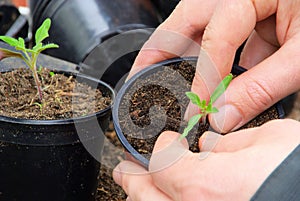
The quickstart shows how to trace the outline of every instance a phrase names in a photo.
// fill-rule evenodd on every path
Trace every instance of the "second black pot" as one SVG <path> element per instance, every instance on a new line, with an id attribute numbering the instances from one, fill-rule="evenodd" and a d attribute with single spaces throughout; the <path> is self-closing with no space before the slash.
<path id="1" fill-rule="evenodd" d="M 58 58 L 72 62 L 77 64 L 82 63 L 86 64 L 89 68 L 84 65 L 81 66 L 81 72 L 89 75 L 93 77 L 99 78 L 113 86 L 118 82 L 123 75 L 129 71 L 133 62 L 137 52 L 152 33 L 148 28 L 155 28 L 159 23 L 158 13 L 151 1 L 145 0 L 116 0 L 112 1 L 102 0 L 89 0 L 85 1 L 79 0 L 29 0 L 32 15 L 33 33 L 38 28 L 45 18 L 49 17 L 52 21 L 51 29 L 49 33 L 50 37 L 46 40 L 56 43 L 61 47 L 57 50 L 46 50 L 45 53 Z M 118 35 L 126 32 L 126 38 L 123 40 L 119 38 L 114 39 L 114 36 Z M 108 44 L 102 46 L 106 40 Z M 118 55 L 113 57 L 117 53 Z"/>

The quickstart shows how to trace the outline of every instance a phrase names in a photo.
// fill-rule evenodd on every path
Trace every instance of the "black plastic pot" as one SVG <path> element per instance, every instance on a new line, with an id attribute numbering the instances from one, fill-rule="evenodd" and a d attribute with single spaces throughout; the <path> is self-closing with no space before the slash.
<path id="1" fill-rule="evenodd" d="M 85 1 L 79 0 L 30 0 L 29 3 L 32 13 L 33 33 L 40 25 L 46 17 L 52 18 L 52 27 L 49 33 L 48 41 L 56 43 L 61 47 L 57 50 L 49 50 L 45 51 L 46 54 L 78 64 L 84 63 L 93 68 L 85 69 L 84 64 L 82 72 L 92 76 L 98 75 L 97 71 L 104 67 L 108 62 L 113 69 L 103 77 L 105 82 L 114 85 L 125 73 L 129 71 L 137 52 L 127 53 L 129 52 L 121 52 L 118 57 L 125 56 L 119 63 L 112 65 L 115 59 L 111 62 L 112 59 L 110 55 L 118 51 L 120 43 L 114 43 L 113 39 L 108 47 L 102 47 L 101 44 L 105 41 L 121 33 L 130 31 L 130 36 L 126 41 L 126 46 L 135 46 L 134 51 L 139 49 L 152 32 L 143 30 L 146 28 L 155 28 L 159 23 L 158 13 L 151 1 L 145 0 L 116 0 L 112 1 L 102 0 L 89 0 Z M 93 54 L 94 51 L 98 54 Z"/>
<path id="2" fill-rule="evenodd" d="M 96 191 L 98 184 L 98 176 L 100 168 L 100 159 L 103 146 L 104 135 L 103 134 L 108 127 L 111 115 L 111 106 L 94 114 L 76 118 L 60 120 L 29 120 L 12 118 L 0 115 L 0 200 L 14 200 L 31 201 L 35 200 L 52 201 L 90 201 L 95 200 Z M 79 82 L 83 82 L 99 88 L 104 94 L 110 96 L 114 101 L 114 92 L 111 87 L 105 83 L 89 77 L 77 74 L 76 78 Z"/>
<path id="3" fill-rule="evenodd" d="M 128 93 L 132 94 L 131 90 L 136 91 L 137 89 L 132 87 L 137 80 L 141 79 L 155 73 L 163 67 L 172 64 L 182 63 L 180 62 L 185 61 L 196 64 L 198 58 L 194 57 L 187 57 L 185 58 L 176 58 L 160 62 L 156 64 L 150 66 L 135 74 L 132 78 L 127 81 L 119 91 L 117 95 L 116 100 L 114 104 L 112 115 L 113 115 L 113 120 L 116 133 L 118 137 L 122 144 L 129 153 L 141 164 L 147 168 L 149 161 L 145 155 L 141 154 L 129 143 L 127 139 L 124 135 L 119 121 L 127 117 L 119 116 L 119 110 L 125 106 L 125 108 L 127 103 L 123 102 L 123 97 Z M 231 72 L 235 75 L 238 75 L 246 71 L 244 68 L 234 65 Z M 275 105 L 279 118 L 284 118 L 284 111 L 281 104 L 279 102 Z M 176 85 L 177 81 L 170 80 L 168 86 Z M 160 133 L 159 129 L 153 128 L 153 134 Z M 142 128 L 136 127 L 136 132 L 143 133 Z M 181 120 L 183 121 L 184 114 L 182 116 Z M 156 84 L 154 80 L 151 84 Z M 174 86 L 175 91 L 178 86 Z M 129 124 L 126 126 L 132 126 L 133 122 L 131 125 Z M 157 84 L 161 84 L 159 80 Z M 166 86 L 164 83 L 162 86 Z M 183 110 L 182 115 L 185 112 Z M 176 94 L 176 92 L 172 94 Z M 129 116 L 129 111 L 128 114 Z"/>
<path id="4" fill-rule="evenodd" d="M 176 5 L 181 1 L 179 0 L 171 0 L 167 1 L 163 0 L 152 0 L 153 2 L 157 7 L 161 15 L 163 20 L 165 20 L 172 12 L 175 9 Z"/>

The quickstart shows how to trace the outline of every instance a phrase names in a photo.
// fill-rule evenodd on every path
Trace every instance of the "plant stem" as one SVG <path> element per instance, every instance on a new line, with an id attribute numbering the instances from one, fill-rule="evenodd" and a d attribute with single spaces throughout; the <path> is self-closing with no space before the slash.
<path id="1" fill-rule="evenodd" d="M 31 59 L 29 59 L 28 64 L 29 62 L 29 67 L 32 72 L 34 78 L 38 93 L 40 102 L 42 103 L 43 97 L 41 83 L 39 79 L 36 66 L 37 58 L 37 53 L 32 53 L 31 57 Z M 27 53 L 27 57 L 29 57 L 30 58 L 28 55 Z"/>
<path id="2" fill-rule="evenodd" d="M 36 71 L 32 71 L 33 75 L 36 85 L 39 97 L 39 99 L 42 103 L 43 97 L 41 85 L 41 83 L 38 77 L 38 75 Z"/>

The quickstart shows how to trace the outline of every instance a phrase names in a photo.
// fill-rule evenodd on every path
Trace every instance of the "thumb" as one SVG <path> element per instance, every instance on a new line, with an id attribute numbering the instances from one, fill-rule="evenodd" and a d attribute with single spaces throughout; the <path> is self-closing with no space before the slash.
<path id="1" fill-rule="evenodd" d="M 293 52 L 293 45 L 287 44 L 281 47 L 276 53 L 246 72 L 238 76 L 233 80 L 224 94 L 216 101 L 215 106 L 219 108 L 219 112 L 214 114 L 210 115 L 209 119 L 211 125 L 216 131 L 225 133 L 232 130 L 236 130 L 283 98 L 292 93 L 299 90 L 300 78 L 294 75 L 299 75 L 300 71 L 297 65 L 293 64 L 297 57 L 295 51 Z M 291 54 L 287 58 L 286 51 Z M 275 71 L 274 66 L 279 66 Z M 281 80 L 286 80 L 285 83 Z M 292 80 L 289 83 L 287 80 Z"/>
<path id="2" fill-rule="evenodd" d="M 231 69 L 230 68 L 218 69 L 215 64 L 211 58 L 206 52 L 204 49 L 201 49 L 199 55 L 197 63 L 195 75 L 193 81 L 191 88 L 191 91 L 195 93 L 199 96 L 201 100 L 204 100 L 209 101 L 210 97 L 215 89 L 223 79 L 226 75 L 228 75 Z M 184 118 L 187 121 L 193 116 L 199 113 L 199 108 L 195 105 L 191 103 L 189 103 Z"/>

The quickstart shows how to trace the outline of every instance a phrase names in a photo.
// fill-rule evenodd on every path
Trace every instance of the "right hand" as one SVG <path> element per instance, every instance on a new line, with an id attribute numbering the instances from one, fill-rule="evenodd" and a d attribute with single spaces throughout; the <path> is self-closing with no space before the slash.
<path id="1" fill-rule="evenodd" d="M 300 0 L 287 1 L 281 0 L 262 1 L 258 0 L 213 0 L 209 1 L 203 0 L 181 0 L 169 18 L 159 26 L 141 50 L 131 70 L 129 77 L 146 66 L 175 56 L 194 55 L 199 56 L 195 78 L 191 90 L 208 100 L 209 95 L 221 80 L 230 72 L 236 50 L 248 37 L 247 42 L 241 56 L 240 65 L 248 69 L 246 73 L 233 80 L 226 92 L 215 104 L 221 111 L 210 116 L 211 125 L 219 132 L 226 132 L 237 129 L 284 97 L 300 89 L 300 22 Z M 190 109 L 187 117 L 194 115 L 197 111 Z M 230 121 L 223 122 L 226 116 L 230 116 Z"/>

